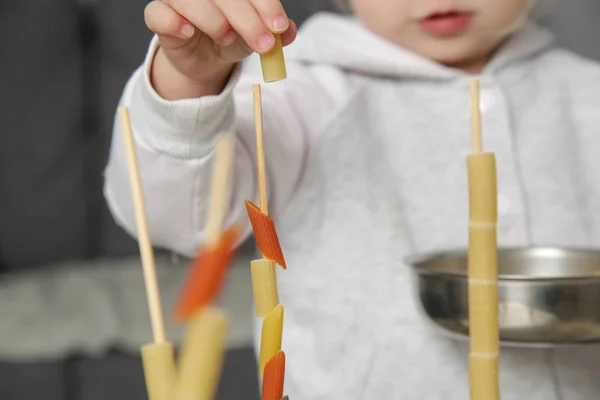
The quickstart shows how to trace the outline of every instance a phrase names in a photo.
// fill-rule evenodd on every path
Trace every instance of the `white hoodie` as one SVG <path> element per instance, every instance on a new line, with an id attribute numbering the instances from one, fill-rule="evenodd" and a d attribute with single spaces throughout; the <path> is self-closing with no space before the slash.
<path id="1" fill-rule="evenodd" d="M 283 347 L 287 354 L 286 392 L 293 400 L 350 399 L 464 400 L 468 398 L 467 345 L 441 337 L 431 330 L 417 311 L 410 271 L 401 261 L 410 254 L 467 246 L 467 188 L 465 155 L 470 151 L 468 74 L 435 63 L 376 37 L 353 18 L 320 13 L 305 24 L 297 40 L 287 51 L 288 80 L 263 86 L 265 133 L 272 210 L 289 269 L 278 275 L 281 302 L 286 309 Z M 600 136 L 600 66 L 553 46 L 553 36 L 530 23 L 512 37 L 481 75 L 484 146 L 497 156 L 499 191 L 499 242 L 501 246 L 539 244 L 593 246 L 600 241 Z M 148 73 L 157 43 L 153 42 L 144 67 L 132 75 L 121 103 L 130 106 L 153 243 L 191 256 L 202 240 L 211 156 L 215 137 L 221 131 L 234 128 L 239 140 L 229 221 L 246 221 L 243 198 L 256 199 L 255 158 L 251 84 L 261 82 L 258 60 L 251 57 L 219 96 L 170 102 L 160 98 L 149 84 Z M 501 349 L 501 384 L 503 400 L 592 400 L 600 397 L 600 347 L 577 349 L 533 350 Z M 118 123 L 106 175 L 106 196 L 116 218 L 132 235 L 136 232 Z"/>

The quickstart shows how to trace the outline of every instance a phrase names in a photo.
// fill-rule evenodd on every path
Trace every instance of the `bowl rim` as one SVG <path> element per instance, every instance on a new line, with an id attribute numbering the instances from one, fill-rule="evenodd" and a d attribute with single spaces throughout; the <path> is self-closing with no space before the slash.
<path id="1" fill-rule="evenodd" d="M 442 276 L 447 277 L 466 278 L 468 273 L 447 272 L 430 269 L 419 265 L 433 259 L 454 255 L 466 255 L 468 248 L 449 248 L 451 249 L 442 250 L 413 254 L 404 258 L 403 261 L 407 266 L 423 275 Z M 537 245 L 533 246 L 498 246 L 498 252 L 508 252 L 512 253 L 529 252 L 551 252 L 574 253 L 580 253 L 595 254 L 600 262 L 600 247 L 593 248 L 593 247 Z M 572 276 L 542 277 L 534 277 L 523 275 L 511 274 L 513 275 L 499 274 L 498 279 L 505 281 L 567 281 L 596 280 L 600 281 L 600 268 L 598 275 L 590 274 Z"/>

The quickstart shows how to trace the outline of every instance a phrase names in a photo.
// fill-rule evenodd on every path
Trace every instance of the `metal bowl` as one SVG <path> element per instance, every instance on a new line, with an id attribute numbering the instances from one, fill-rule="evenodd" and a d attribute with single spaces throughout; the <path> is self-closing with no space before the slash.
<path id="1" fill-rule="evenodd" d="M 513 248 L 499 249 L 499 320 L 501 345 L 516 346 L 539 347 L 593 343 L 600 342 L 600 250 L 547 247 Z M 427 254 L 409 258 L 405 261 L 415 270 L 418 289 L 418 296 L 421 310 L 439 331 L 455 338 L 468 338 L 467 263 L 467 251 L 463 250 Z"/>

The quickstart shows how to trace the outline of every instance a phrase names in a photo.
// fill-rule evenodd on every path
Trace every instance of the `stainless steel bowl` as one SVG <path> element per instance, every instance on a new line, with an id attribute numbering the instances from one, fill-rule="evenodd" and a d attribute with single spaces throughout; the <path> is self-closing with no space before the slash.
<path id="1" fill-rule="evenodd" d="M 600 250 L 547 247 L 509 248 L 499 250 L 499 310 L 500 340 L 503 345 L 522 346 L 549 346 L 600 342 Z M 416 273 L 419 300 L 423 313 L 442 333 L 457 338 L 468 338 L 467 265 L 467 250 L 427 254 L 413 257 L 406 260 Z"/>

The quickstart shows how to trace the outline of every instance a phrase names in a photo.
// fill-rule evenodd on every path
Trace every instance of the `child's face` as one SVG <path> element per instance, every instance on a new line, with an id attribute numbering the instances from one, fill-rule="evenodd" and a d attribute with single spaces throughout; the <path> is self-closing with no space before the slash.
<path id="1" fill-rule="evenodd" d="M 435 61 L 460 68 L 470 72 L 479 72 L 494 51 L 510 33 L 525 13 L 528 6 L 533 0 L 351 0 L 352 8 L 357 17 L 365 23 L 371 31 L 393 42 Z"/>

